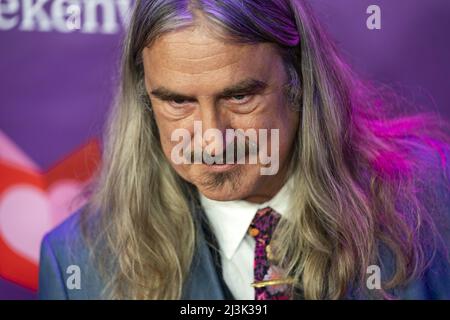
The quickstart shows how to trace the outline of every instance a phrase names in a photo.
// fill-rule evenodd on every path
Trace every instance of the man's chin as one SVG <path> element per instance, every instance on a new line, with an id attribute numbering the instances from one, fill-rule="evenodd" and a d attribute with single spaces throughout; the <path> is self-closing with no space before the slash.
<path id="1" fill-rule="evenodd" d="M 208 183 L 197 184 L 197 188 L 201 194 L 208 198 L 212 200 L 221 201 L 228 201 L 245 199 L 250 191 L 247 186 L 243 185 L 239 182 L 233 181 L 226 181 L 217 185 Z"/>
<path id="2" fill-rule="evenodd" d="M 221 201 L 227 201 L 246 199 L 252 192 L 256 182 L 258 181 L 258 177 L 253 171 L 259 169 L 255 166 L 243 165 L 238 165 L 226 170 L 213 172 L 209 170 L 202 170 L 201 173 L 195 175 L 194 184 L 202 195 L 212 200 Z"/>

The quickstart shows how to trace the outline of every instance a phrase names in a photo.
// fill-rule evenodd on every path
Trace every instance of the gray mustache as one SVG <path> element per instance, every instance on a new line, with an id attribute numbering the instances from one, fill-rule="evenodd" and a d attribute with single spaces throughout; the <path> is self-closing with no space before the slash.
<path id="1" fill-rule="evenodd" d="M 259 149 L 258 144 L 251 142 L 247 139 L 243 142 L 236 138 L 235 141 L 227 144 L 223 151 L 219 154 L 211 154 L 207 152 L 203 149 L 198 151 L 194 150 L 189 154 L 187 156 L 190 163 L 199 163 L 199 159 L 203 164 L 214 164 L 237 163 L 241 162 L 244 163 L 246 158 L 255 158 L 255 160 L 258 155 Z"/>

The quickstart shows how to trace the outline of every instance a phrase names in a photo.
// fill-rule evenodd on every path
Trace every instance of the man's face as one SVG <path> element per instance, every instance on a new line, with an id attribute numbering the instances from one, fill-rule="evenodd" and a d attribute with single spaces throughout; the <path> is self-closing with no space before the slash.
<path id="1" fill-rule="evenodd" d="M 161 144 L 165 155 L 176 172 L 183 178 L 196 186 L 202 194 L 209 198 L 221 201 L 243 199 L 254 202 L 263 202 L 270 198 L 282 187 L 298 124 L 298 113 L 288 106 L 283 89 L 288 79 L 279 54 L 274 46 L 269 44 L 236 44 L 226 43 L 214 37 L 207 28 L 199 25 L 165 34 L 143 51 L 145 82 L 160 135 Z M 172 151 L 181 141 L 172 141 L 172 134 L 178 129 L 185 129 L 189 134 L 189 144 L 193 151 L 195 142 L 203 149 L 210 147 L 208 154 L 214 155 L 221 154 L 229 143 L 226 133 L 226 129 L 253 129 L 257 132 L 261 129 L 267 129 L 268 155 L 278 152 L 279 160 L 279 171 L 273 175 L 261 175 L 261 168 L 266 167 L 259 161 L 255 164 L 249 164 L 248 160 L 243 164 L 213 164 L 202 163 L 178 164 L 174 161 Z M 217 139 L 203 139 L 202 133 L 212 128 L 218 129 L 222 133 L 223 139 L 220 143 Z M 279 129 L 279 146 L 271 145 L 271 129 Z M 198 125 L 201 120 L 202 131 L 194 133 L 194 121 Z M 259 138 L 258 145 L 263 142 Z"/>

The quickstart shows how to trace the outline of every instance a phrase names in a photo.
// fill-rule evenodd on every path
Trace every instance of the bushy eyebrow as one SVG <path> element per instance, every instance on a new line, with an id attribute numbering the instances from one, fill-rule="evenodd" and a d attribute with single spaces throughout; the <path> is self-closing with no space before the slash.
<path id="1" fill-rule="evenodd" d="M 224 89 L 219 95 L 221 97 L 227 97 L 244 93 L 258 93 L 262 91 L 267 88 L 268 84 L 260 80 L 254 79 L 246 79 L 236 84 Z"/>
<path id="2" fill-rule="evenodd" d="M 247 94 L 256 94 L 263 91 L 268 85 L 266 82 L 259 80 L 251 78 L 239 82 L 224 89 L 216 95 L 216 98 L 220 98 L 229 97 L 234 95 Z M 161 100 L 165 101 L 176 100 L 183 100 L 193 102 L 197 101 L 197 98 L 194 96 L 185 95 L 181 93 L 176 92 L 164 87 L 159 87 L 149 92 L 154 96 Z"/>

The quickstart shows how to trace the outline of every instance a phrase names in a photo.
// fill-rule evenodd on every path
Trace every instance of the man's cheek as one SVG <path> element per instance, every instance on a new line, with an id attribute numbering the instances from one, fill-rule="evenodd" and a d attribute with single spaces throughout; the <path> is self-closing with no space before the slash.
<path id="1" fill-rule="evenodd" d="M 173 142 L 170 140 L 170 136 L 162 136 L 160 142 L 161 140 L 161 145 L 165 156 L 170 162 L 171 160 L 171 152 L 173 148 Z"/>

